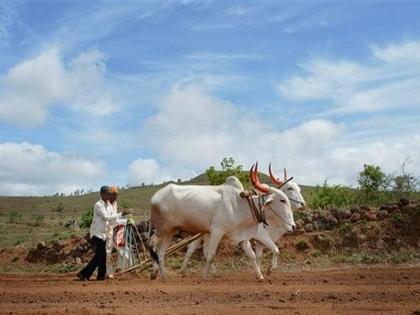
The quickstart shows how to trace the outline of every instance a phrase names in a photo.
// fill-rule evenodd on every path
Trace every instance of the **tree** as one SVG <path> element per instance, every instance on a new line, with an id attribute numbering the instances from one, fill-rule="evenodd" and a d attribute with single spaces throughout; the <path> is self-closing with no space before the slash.
<path id="1" fill-rule="evenodd" d="M 221 171 L 216 170 L 215 166 L 210 166 L 206 171 L 209 181 L 211 185 L 219 185 L 225 182 L 226 178 L 230 176 L 235 176 L 241 181 L 244 186 L 248 186 L 248 173 L 243 171 L 243 165 L 235 165 L 235 160 L 231 157 L 225 157 L 220 164 L 222 169 Z"/>
<path id="2" fill-rule="evenodd" d="M 402 197 L 405 194 L 409 193 L 416 192 L 418 187 L 418 181 L 414 175 L 407 172 L 406 167 L 409 162 L 411 162 L 407 158 L 402 165 L 401 168 L 401 175 L 393 176 L 392 179 L 392 189 L 398 198 Z"/>
<path id="3" fill-rule="evenodd" d="M 363 169 L 359 174 L 357 180 L 359 184 L 360 188 L 365 195 L 365 197 L 373 197 L 379 193 L 385 190 L 389 183 L 389 179 L 387 175 L 381 170 L 379 166 L 364 164 Z"/>

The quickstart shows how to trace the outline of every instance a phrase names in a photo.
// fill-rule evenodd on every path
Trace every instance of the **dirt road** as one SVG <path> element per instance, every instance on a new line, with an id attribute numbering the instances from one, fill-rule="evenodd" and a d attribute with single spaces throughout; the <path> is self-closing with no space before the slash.
<path id="1" fill-rule="evenodd" d="M 112 281 L 100 282 L 93 281 L 85 282 L 74 281 L 74 275 L 0 275 L 0 314 L 230 314 L 420 314 L 420 267 L 355 267 L 323 271 L 282 272 L 278 271 L 264 282 L 255 282 L 251 271 L 224 274 L 204 281 L 199 274 L 192 274 L 183 278 L 173 272 L 166 282 L 148 280 L 145 276 L 140 278 L 133 275 L 125 275 Z"/>

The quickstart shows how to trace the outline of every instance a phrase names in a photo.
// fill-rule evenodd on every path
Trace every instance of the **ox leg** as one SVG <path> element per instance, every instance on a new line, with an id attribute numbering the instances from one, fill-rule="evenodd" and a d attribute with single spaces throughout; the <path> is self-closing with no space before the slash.
<path id="1" fill-rule="evenodd" d="M 172 240 L 172 235 L 167 235 L 162 238 L 160 246 L 157 253 L 159 260 L 159 264 L 160 278 L 161 280 L 165 280 L 166 279 L 165 266 L 165 256 L 166 250 L 170 244 Z"/>
<path id="2" fill-rule="evenodd" d="M 263 245 L 261 243 L 257 242 L 256 241 L 255 248 L 255 252 L 257 263 L 259 267 L 260 269 L 261 267 L 261 263 L 263 252 Z"/>
<path id="3" fill-rule="evenodd" d="M 204 246 L 207 247 L 207 254 L 206 256 L 207 262 L 204 273 L 203 277 L 206 278 L 208 277 L 208 272 L 209 274 L 210 266 L 212 265 L 219 243 L 223 236 L 223 232 L 213 232 L 210 234 L 208 246 Z"/>
<path id="4" fill-rule="evenodd" d="M 160 258 L 159 257 L 158 255 L 158 260 L 156 260 L 155 260 L 152 255 L 152 271 L 150 275 L 150 279 L 152 280 L 156 279 L 158 273 L 160 268 L 159 267 L 158 261 Z M 155 252 L 158 252 L 159 248 L 160 248 L 162 239 L 159 237 L 155 236 L 154 241 L 154 248 L 153 248 Z"/>
<path id="5" fill-rule="evenodd" d="M 259 266 L 257 262 L 256 256 L 249 241 L 247 240 L 248 241 L 243 241 L 241 244 L 243 249 L 246 254 L 251 260 L 258 280 L 262 280 L 264 279 Z"/>
<path id="6" fill-rule="evenodd" d="M 267 236 L 263 235 L 257 235 L 257 237 L 255 239 L 262 243 L 262 245 L 263 245 L 269 249 L 272 253 L 273 254 L 272 265 L 268 267 L 268 269 L 267 273 L 270 274 L 272 270 L 273 269 L 277 267 L 277 255 L 279 254 L 279 250 L 275 243 L 274 243 L 268 235 Z"/>
<path id="7" fill-rule="evenodd" d="M 203 237 L 201 237 L 197 239 L 189 244 L 188 243 L 187 251 L 186 255 L 185 255 L 183 263 L 181 268 L 180 271 L 181 274 L 185 274 L 185 272 L 187 268 L 188 261 L 189 261 L 192 255 L 199 246 L 203 240 Z M 204 246 L 203 249 L 204 251 Z"/>
<path id="8" fill-rule="evenodd" d="M 203 234 L 203 254 L 206 259 L 207 259 L 208 255 L 209 234 L 205 234 L 204 236 Z M 211 273 L 215 274 L 217 273 L 217 269 L 214 263 L 212 263 L 210 267 L 210 269 Z"/>

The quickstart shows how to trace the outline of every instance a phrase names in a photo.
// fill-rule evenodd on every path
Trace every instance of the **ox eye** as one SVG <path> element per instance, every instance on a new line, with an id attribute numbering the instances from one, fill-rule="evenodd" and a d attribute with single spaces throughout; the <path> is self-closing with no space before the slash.
<path id="1" fill-rule="evenodd" d="M 293 188 L 289 188 L 286 190 L 293 190 Z"/>
<path id="2" fill-rule="evenodd" d="M 285 203 L 286 203 L 286 200 L 285 199 L 281 199 L 280 202 Z"/>

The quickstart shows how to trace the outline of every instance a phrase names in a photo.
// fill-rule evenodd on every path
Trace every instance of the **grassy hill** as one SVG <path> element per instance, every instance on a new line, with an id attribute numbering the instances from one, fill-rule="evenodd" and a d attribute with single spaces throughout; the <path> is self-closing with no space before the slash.
<path id="1" fill-rule="evenodd" d="M 0 247 L 16 246 L 22 244 L 28 246 L 34 246 L 40 241 L 46 241 L 54 239 L 63 239 L 68 237 L 73 234 L 77 234 L 82 235 L 86 231 L 74 231 L 65 227 L 65 224 L 75 218 L 79 220 L 82 214 L 92 207 L 99 198 L 99 192 L 94 192 L 78 196 L 55 196 L 33 197 L 0 197 Z M 118 201 L 119 208 L 133 208 L 136 221 L 150 215 L 150 200 L 153 194 L 168 183 L 158 185 L 127 188 L 120 190 Z M 209 185 L 208 176 L 204 173 L 194 178 L 193 179 L 179 183 L 185 185 L 193 184 L 200 185 Z M 312 187 L 306 186 L 302 186 L 303 193 L 305 198 L 310 194 Z M 261 182 L 270 183 L 270 178 L 264 174 L 260 174 Z"/>

